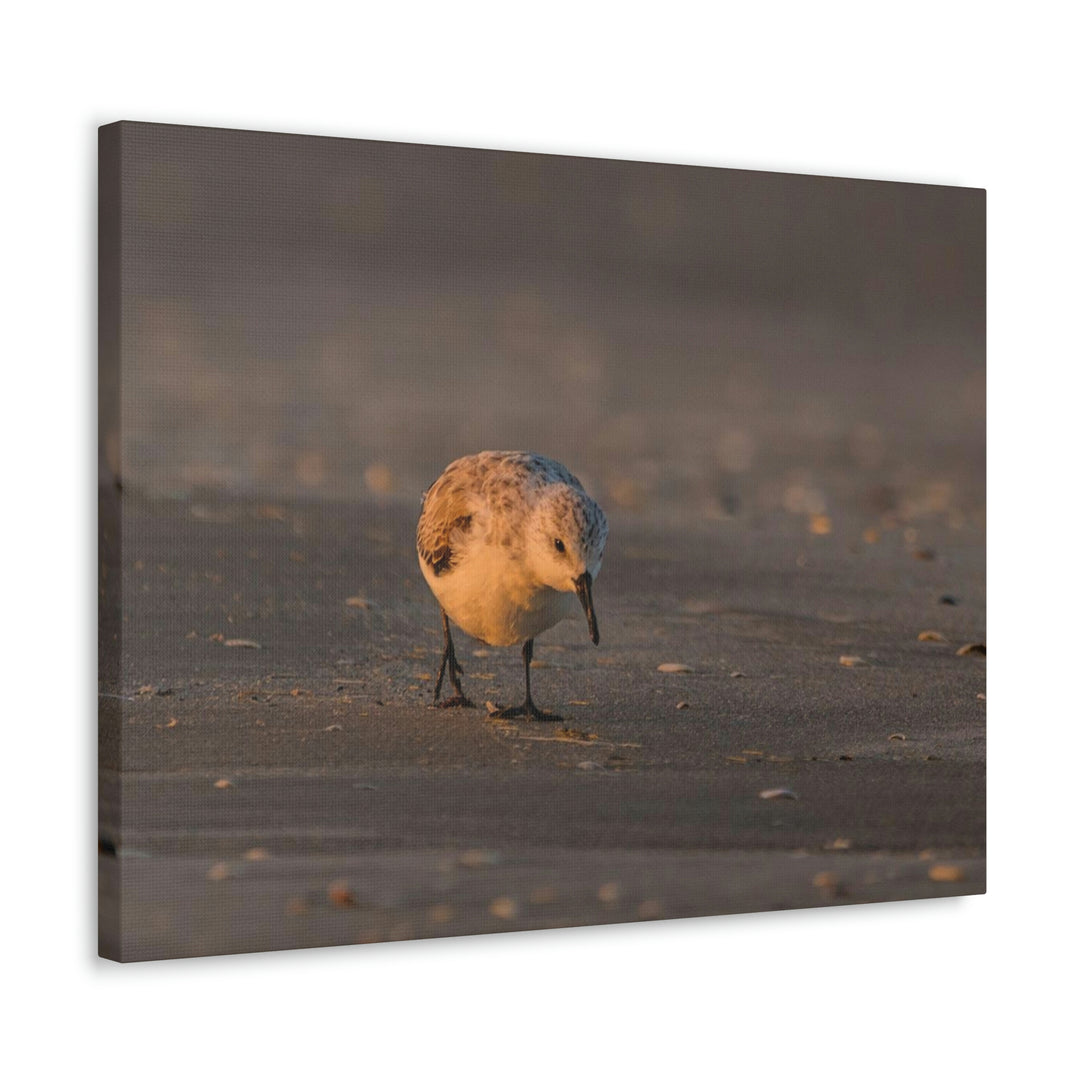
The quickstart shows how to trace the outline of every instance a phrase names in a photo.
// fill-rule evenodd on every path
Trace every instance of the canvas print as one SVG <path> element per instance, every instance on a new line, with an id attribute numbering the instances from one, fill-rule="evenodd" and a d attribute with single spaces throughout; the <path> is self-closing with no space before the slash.
<path id="1" fill-rule="evenodd" d="M 134 961 L 977 894 L 985 890 L 985 192 L 975 189 L 120 121 L 100 129 L 99 340 L 99 925 L 102 956 Z"/>

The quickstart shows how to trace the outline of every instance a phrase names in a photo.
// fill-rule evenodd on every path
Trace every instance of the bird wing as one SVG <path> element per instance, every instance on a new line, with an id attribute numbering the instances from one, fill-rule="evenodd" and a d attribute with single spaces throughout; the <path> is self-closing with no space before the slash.
<path id="1" fill-rule="evenodd" d="M 452 568 L 460 554 L 462 543 L 472 524 L 472 515 L 466 491 L 454 474 L 447 471 L 426 492 L 417 529 L 417 551 L 422 561 L 432 568 L 435 575 L 439 576 Z"/>

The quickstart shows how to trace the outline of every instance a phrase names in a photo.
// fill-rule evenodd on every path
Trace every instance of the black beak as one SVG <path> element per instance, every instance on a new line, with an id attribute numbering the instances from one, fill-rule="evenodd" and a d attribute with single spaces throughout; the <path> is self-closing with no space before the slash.
<path id="1" fill-rule="evenodd" d="M 587 617 L 589 632 L 594 646 L 599 644 L 599 635 L 592 597 L 592 575 L 587 571 L 574 581 L 576 592 Z"/>

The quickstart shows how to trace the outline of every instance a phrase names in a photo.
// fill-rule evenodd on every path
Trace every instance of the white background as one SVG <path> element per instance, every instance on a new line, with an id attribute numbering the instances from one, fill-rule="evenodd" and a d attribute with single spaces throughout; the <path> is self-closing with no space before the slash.
<path id="1" fill-rule="evenodd" d="M 4 557 L 4 912 L 5 1056 L 19 1075 L 329 1075 L 672 1076 L 971 1076 L 994 1065 L 1005 1075 L 1046 1075 L 1074 1055 L 1064 1042 L 1075 1019 L 1074 853 L 1077 839 L 1076 534 L 1075 400 L 1077 259 L 1074 64 L 1063 4 L 902 3 L 564 4 L 275 5 L 193 1 L 171 6 L 125 3 L 16 8 L 5 14 L 4 122 Z M 95 127 L 117 119 L 163 121 L 967 185 L 990 191 L 990 895 L 978 898 L 126 966 L 96 960 L 94 936 L 94 462 Z"/>

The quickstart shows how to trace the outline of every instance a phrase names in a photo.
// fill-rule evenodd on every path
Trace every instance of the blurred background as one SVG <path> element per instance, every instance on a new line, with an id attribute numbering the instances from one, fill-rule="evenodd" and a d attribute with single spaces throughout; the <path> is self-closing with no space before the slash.
<path id="1" fill-rule="evenodd" d="M 102 426 L 104 462 L 132 490 L 153 497 L 236 496 L 350 499 L 367 492 L 416 498 L 452 458 L 482 449 L 532 449 L 563 460 L 604 504 L 636 512 L 722 517 L 759 505 L 824 520 L 831 500 L 855 493 L 875 512 L 981 514 L 985 498 L 985 194 L 982 190 L 147 124 L 126 124 L 123 139 L 123 357 L 119 414 L 107 404 Z"/>

